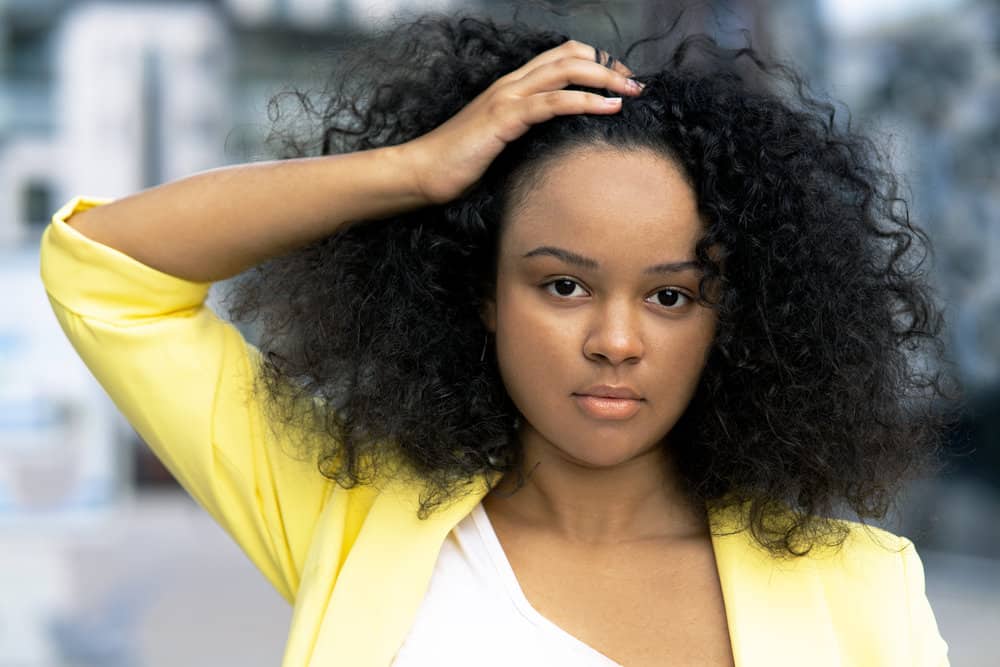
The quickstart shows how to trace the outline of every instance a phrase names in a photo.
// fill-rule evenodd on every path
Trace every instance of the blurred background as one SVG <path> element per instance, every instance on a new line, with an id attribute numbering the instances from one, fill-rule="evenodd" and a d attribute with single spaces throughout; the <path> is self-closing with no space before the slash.
<path id="1" fill-rule="evenodd" d="M 272 157 L 267 100 L 285 88 L 318 89 L 335 67 L 330 50 L 396 16 L 431 10 L 471 10 L 504 19 L 520 4 L 523 19 L 533 15 L 524 3 L 446 0 L 199 0 L 167 2 L 0 0 L 0 288 L 5 304 L 0 319 L 0 666 L 279 665 L 291 612 L 223 532 L 179 489 L 113 407 L 62 336 L 38 278 L 38 239 L 54 210 L 76 193 L 114 198 L 204 169 Z M 912 216 L 928 230 L 937 249 L 932 273 L 949 321 L 948 345 L 969 401 L 964 418 L 948 439 L 949 468 L 940 478 L 916 483 L 886 527 L 913 538 L 925 563 L 927 591 L 955 666 L 1000 666 L 1000 113 L 1000 5 L 994 0 L 735 0 L 696 3 L 685 21 L 729 44 L 743 43 L 738 30 L 749 29 L 755 45 L 795 63 L 808 74 L 815 91 L 845 103 L 855 125 L 875 132 L 907 184 Z M 621 1 L 538 17 L 581 40 L 614 47 L 605 11 L 614 16 L 626 44 L 667 21 L 680 5 L 671 1 Z M 209 302 L 218 305 L 220 283 Z"/>

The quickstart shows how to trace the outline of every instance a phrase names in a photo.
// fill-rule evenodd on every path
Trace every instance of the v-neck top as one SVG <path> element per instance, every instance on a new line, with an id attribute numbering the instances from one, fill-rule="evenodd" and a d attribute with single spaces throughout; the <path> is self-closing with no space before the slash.
<path id="1" fill-rule="evenodd" d="M 392 663 L 393 667 L 463 667 L 467 664 L 529 667 L 559 665 L 571 667 L 621 667 L 621 665 L 558 626 L 535 609 L 526 598 L 481 501 L 447 536 L 435 565 L 426 594 L 417 612 L 412 628 Z"/>

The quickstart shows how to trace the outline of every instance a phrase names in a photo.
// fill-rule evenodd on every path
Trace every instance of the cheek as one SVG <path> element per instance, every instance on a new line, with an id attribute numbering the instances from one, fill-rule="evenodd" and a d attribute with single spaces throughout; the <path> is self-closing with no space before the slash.
<path id="1" fill-rule="evenodd" d="M 545 383 L 551 384 L 557 377 L 562 364 L 573 345 L 573 330 L 565 318 L 555 317 L 538 303 L 535 296 L 526 292 L 531 288 L 522 286 L 504 291 L 498 290 L 497 298 L 496 341 L 497 359 L 502 378 L 509 394 L 521 411 L 527 412 L 525 402 L 547 393 L 536 391 Z"/>
<path id="2" fill-rule="evenodd" d="M 657 345 L 659 360 L 653 363 L 664 371 L 660 375 L 676 379 L 675 387 L 679 385 L 687 399 L 692 395 L 700 379 L 713 343 L 715 331 L 715 321 L 714 312 L 708 310 L 696 321 L 691 322 L 691 326 L 673 332 L 668 344 Z"/>

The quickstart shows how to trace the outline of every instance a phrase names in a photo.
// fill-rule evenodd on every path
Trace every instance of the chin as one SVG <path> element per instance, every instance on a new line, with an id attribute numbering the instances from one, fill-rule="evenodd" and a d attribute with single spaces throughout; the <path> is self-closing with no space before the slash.
<path id="1" fill-rule="evenodd" d="M 568 449 L 559 448 L 563 455 L 580 466 L 594 469 L 614 467 L 647 454 L 657 446 L 637 448 L 633 445 L 629 446 L 616 446 L 616 443 L 595 443 L 592 447 Z"/>

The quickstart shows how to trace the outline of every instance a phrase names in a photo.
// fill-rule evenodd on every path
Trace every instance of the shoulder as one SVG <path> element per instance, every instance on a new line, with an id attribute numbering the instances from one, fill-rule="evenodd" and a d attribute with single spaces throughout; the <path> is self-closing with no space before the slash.
<path id="1" fill-rule="evenodd" d="M 712 517 L 720 533 L 714 537 L 722 586 L 728 591 L 727 603 L 746 624 L 761 609 L 767 609 L 769 623 L 780 617 L 785 627 L 802 627 L 816 642 L 826 642 L 829 649 L 839 655 L 843 664 L 878 664 L 947 665 L 947 645 L 940 634 L 925 591 L 924 569 L 911 539 L 874 526 L 844 519 L 832 520 L 844 540 L 831 540 L 829 544 L 818 543 L 804 556 L 783 558 L 772 556 L 754 540 L 738 509 L 732 509 Z M 738 614 L 739 606 L 754 610 L 754 614 Z"/>
<path id="2" fill-rule="evenodd" d="M 772 554 L 757 542 L 747 525 L 746 507 L 730 507 L 713 515 L 713 528 L 721 536 L 715 538 L 717 548 L 742 569 L 750 567 L 775 574 L 798 575 L 817 580 L 834 595 L 876 594 L 886 596 L 902 596 L 912 581 L 915 570 L 919 569 L 922 581 L 922 569 L 913 542 L 906 537 L 875 526 L 847 519 L 830 519 L 825 530 L 820 530 L 809 539 L 795 542 L 795 548 L 807 552 L 800 556 Z M 772 529 L 787 528 L 795 523 L 796 516 L 789 510 L 788 515 L 772 517 L 768 524 Z"/>
<path id="3" fill-rule="evenodd" d="M 926 592 L 924 567 L 913 542 L 906 537 L 875 527 L 851 521 L 842 521 L 849 533 L 839 550 L 820 554 L 809 560 L 817 575 L 835 623 L 855 636 L 867 638 L 866 651 L 885 651 L 886 664 L 909 664 L 939 667 L 948 665 L 948 645 L 941 635 Z M 871 628 L 877 628 L 877 634 L 871 634 Z"/>
<path id="4" fill-rule="evenodd" d="M 854 521 L 837 520 L 836 524 L 847 533 L 842 543 L 835 545 L 817 545 L 809 555 L 803 557 L 803 565 L 816 574 L 820 576 L 830 595 L 855 599 L 859 596 L 878 598 L 882 604 L 894 606 L 893 600 L 905 604 L 908 589 L 907 572 L 908 566 L 912 569 L 916 553 L 912 540 L 884 529 Z"/>
<path id="5" fill-rule="evenodd" d="M 834 521 L 835 525 L 844 529 L 846 537 L 839 549 L 846 557 L 868 560 L 887 560 L 891 562 L 899 562 L 905 552 L 913 552 L 915 548 L 913 543 L 909 538 L 872 525 L 850 520 L 839 519 Z M 820 549 L 819 558 L 824 557 L 829 549 L 836 554 L 836 548 Z"/>
<path id="6" fill-rule="evenodd" d="M 821 549 L 809 559 L 810 566 L 824 579 L 831 594 L 868 600 L 873 608 L 888 612 L 897 612 L 901 618 L 913 619 L 915 611 L 922 612 L 928 605 L 926 594 L 923 564 L 912 541 L 905 537 L 876 527 L 845 520 L 842 525 L 848 530 L 847 537 L 838 549 Z"/>
<path id="7" fill-rule="evenodd" d="M 768 553 L 755 539 L 749 526 L 750 502 L 739 504 L 727 504 L 720 507 L 709 507 L 709 518 L 713 533 L 740 544 L 743 548 L 758 551 L 762 557 L 767 554 L 765 560 L 781 562 L 787 565 L 825 563 L 832 565 L 843 559 L 884 560 L 899 560 L 902 554 L 914 551 L 913 543 L 907 538 L 878 527 L 852 520 L 833 518 L 825 519 L 814 525 L 808 536 L 792 541 L 796 550 L 806 552 L 804 556 L 796 557 L 791 554 L 784 558 Z M 801 515 L 782 503 L 781 510 L 765 517 L 763 528 L 769 536 L 779 535 L 791 530 L 801 521 Z"/>
<path id="8" fill-rule="evenodd" d="M 851 589 L 867 590 L 871 592 L 878 590 L 888 594 L 894 591 L 903 592 L 907 567 L 916 557 L 915 545 L 909 538 L 879 527 L 857 521 L 844 519 L 831 519 L 831 533 L 818 535 L 811 548 L 805 555 L 782 560 L 783 564 L 793 569 L 799 568 L 822 576 L 826 579 Z"/>
<path id="9" fill-rule="evenodd" d="M 802 571 L 803 576 L 791 578 L 818 593 L 844 658 L 851 664 L 907 664 L 939 667 L 947 664 L 948 645 L 941 636 L 925 590 L 924 568 L 911 539 L 884 529 L 854 521 L 838 520 L 838 524 L 847 531 L 845 540 L 838 546 L 818 546 L 794 566 Z"/>

